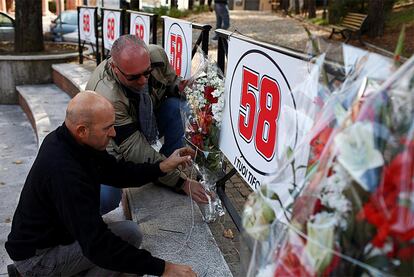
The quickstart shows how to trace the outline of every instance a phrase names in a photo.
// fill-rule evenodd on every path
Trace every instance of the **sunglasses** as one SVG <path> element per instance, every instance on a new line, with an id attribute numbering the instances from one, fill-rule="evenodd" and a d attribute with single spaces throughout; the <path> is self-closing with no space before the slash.
<path id="1" fill-rule="evenodd" d="M 149 76 L 151 73 L 153 69 L 154 68 L 149 67 L 148 69 L 141 73 L 133 75 L 128 75 L 123 72 L 116 64 L 115 66 L 122 74 L 125 78 L 126 80 L 131 81 L 137 80 L 141 78 L 143 75 L 145 78 L 149 78 Z"/>

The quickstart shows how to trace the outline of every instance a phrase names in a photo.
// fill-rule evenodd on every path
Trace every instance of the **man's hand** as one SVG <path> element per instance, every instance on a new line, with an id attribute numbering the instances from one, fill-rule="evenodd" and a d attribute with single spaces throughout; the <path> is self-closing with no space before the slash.
<path id="1" fill-rule="evenodd" d="M 184 265 L 173 264 L 168 262 L 165 262 L 165 266 L 164 273 L 161 275 L 164 277 L 195 277 L 197 276 L 195 272 L 193 271 L 191 267 Z"/>
<path id="2" fill-rule="evenodd" d="M 160 169 L 163 173 L 167 173 L 172 171 L 176 169 L 180 165 L 185 167 L 191 165 L 191 160 L 193 156 L 194 158 L 195 152 L 195 151 L 188 147 L 184 147 L 174 151 L 168 158 L 162 161 L 159 165 Z"/>
<path id="3" fill-rule="evenodd" d="M 195 180 L 187 179 L 185 182 L 183 189 L 184 190 L 186 194 L 190 196 L 190 189 L 191 191 L 191 196 L 193 200 L 200 204 L 208 204 L 208 197 L 205 195 L 208 194 L 211 198 L 211 193 L 205 191 L 201 184 Z"/>

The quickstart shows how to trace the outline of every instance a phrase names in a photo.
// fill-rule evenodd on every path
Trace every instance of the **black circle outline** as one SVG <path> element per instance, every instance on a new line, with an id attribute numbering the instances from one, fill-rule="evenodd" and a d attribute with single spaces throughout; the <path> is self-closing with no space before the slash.
<path id="1" fill-rule="evenodd" d="M 276 63 L 269 55 L 262 51 L 257 49 L 251 49 L 253 50 L 249 50 L 242 55 L 234 68 L 235 69 L 237 68 L 239 64 L 243 59 L 246 56 L 252 53 L 258 53 L 263 55 L 264 56 L 274 64 L 281 74 L 287 85 L 289 89 L 289 92 L 291 96 L 295 110 L 297 109 L 296 104 L 296 102 L 293 96 L 290 85 L 285 75 L 278 65 Z M 233 124 L 232 112 L 231 103 L 229 103 L 230 118 L 230 122 L 232 129 L 232 131 L 236 145 L 239 151 L 239 152 L 248 165 L 256 172 L 262 175 L 270 175 L 275 172 L 266 173 L 259 170 L 252 165 L 246 158 L 242 153 L 243 153 L 241 150 L 237 140 L 235 136 L 235 132 Z M 236 70 L 234 70 L 232 76 L 230 85 L 229 90 L 229 99 L 231 99 L 231 90 Z M 296 146 L 297 142 L 298 130 L 298 120 L 296 115 L 296 124 L 295 141 L 294 145 Z"/>
<path id="2" fill-rule="evenodd" d="M 176 25 L 180 28 L 184 38 L 186 47 L 187 49 L 187 40 L 184 32 L 180 25 L 177 23 L 175 22 L 171 24 L 169 29 L 167 33 L 167 38 L 168 38 L 171 31 L 170 31 L 173 26 Z M 186 70 L 184 76 L 188 75 L 187 74 L 188 66 L 186 66 Z"/>

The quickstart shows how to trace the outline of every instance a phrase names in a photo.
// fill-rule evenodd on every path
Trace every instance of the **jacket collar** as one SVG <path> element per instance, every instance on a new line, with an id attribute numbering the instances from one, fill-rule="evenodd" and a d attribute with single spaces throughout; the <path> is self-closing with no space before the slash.
<path id="1" fill-rule="evenodd" d="M 91 157 L 89 158 L 97 157 L 103 154 L 107 153 L 105 149 L 104 151 L 97 150 L 87 145 L 82 145 L 77 142 L 66 126 L 64 122 L 56 131 L 57 135 L 59 139 L 65 141 L 73 153 L 81 157 Z"/>

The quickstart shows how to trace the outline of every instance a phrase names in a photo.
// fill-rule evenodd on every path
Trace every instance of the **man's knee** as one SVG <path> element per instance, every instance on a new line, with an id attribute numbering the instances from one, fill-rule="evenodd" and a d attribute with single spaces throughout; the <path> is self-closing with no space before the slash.
<path id="1" fill-rule="evenodd" d="M 181 110 L 184 109 L 185 103 L 185 101 L 175 97 L 170 97 L 166 99 L 165 99 L 161 105 L 161 107 L 160 112 L 166 117 L 173 118 L 181 115 Z"/>
<path id="2" fill-rule="evenodd" d="M 120 237 L 125 241 L 134 246 L 137 248 L 141 245 L 143 236 L 137 223 L 133 222 L 134 221 L 124 220 L 126 221 L 121 221 L 110 223 L 108 226 L 114 234 L 118 235 Z"/>

